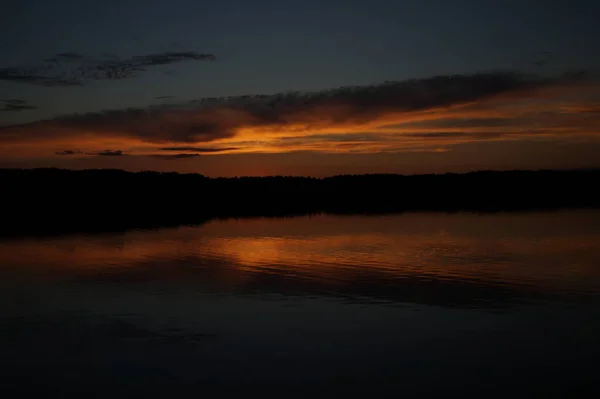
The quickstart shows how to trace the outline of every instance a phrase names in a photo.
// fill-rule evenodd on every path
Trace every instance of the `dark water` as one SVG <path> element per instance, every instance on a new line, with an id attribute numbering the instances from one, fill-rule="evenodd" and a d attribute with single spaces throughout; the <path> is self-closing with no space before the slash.
<path id="1" fill-rule="evenodd" d="M 270 397 L 588 397 L 599 394 L 600 350 L 600 211 L 562 211 L 553 213 L 490 214 L 411 214 L 388 216 L 322 216 L 287 219 L 262 219 L 212 222 L 201 227 L 129 232 L 122 234 L 0 241 L 0 390 L 18 398 L 35 391 L 49 397 L 187 397 L 259 394 Z"/>

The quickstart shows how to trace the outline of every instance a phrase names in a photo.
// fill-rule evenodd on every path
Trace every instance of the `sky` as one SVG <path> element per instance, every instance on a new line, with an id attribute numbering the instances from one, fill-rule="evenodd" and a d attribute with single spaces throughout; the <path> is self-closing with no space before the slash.
<path id="1" fill-rule="evenodd" d="M 592 0 L 491 0 L 421 1 L 358 0 L 272 1 L 130 0 L 112 1 L 20 0 L 4 6 L 0 18 L 0 167 L 122 168 L 128 170 L 196 172 L 211 176 L 268 175 L 301 175 L 322 176 L 350 173 L 438 173 L 488 169 L 524 169 L 600 167 L 600 53 L 598 49 L 600 3 Z"/>

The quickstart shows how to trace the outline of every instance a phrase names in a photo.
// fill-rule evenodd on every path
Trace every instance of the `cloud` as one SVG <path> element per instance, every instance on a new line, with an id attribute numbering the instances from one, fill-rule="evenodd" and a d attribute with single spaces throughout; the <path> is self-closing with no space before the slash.
<path id="1" fill-rule="evenodd" d="M 164 147 L 158 149 L 161 151 L 185 151 L 199 153 L 214 153 L 219 152 L 236 150 L 238 148 L 232 147 L 214 148 L 192 147 Z"/>
<path id="2" fill-rule="evenodd" d="M 105 54 L 99 58 L 90 57 L 82 54 L 65 52 L 59 53 L 36 64 L 4 67 L 0 67 L 0 80 L 31 84 L 51 87 L 60 86 L 72 86 L 83 85 L 86 80 L 113 80 L 129 78 L 144 72 L 151 67 L 189 61 L 212 61 L 217 59 L 214 55 L 187 51 L 183 52 L 168 52 L 140 55 L 121 59 L 115 56 Z"/>
<path id="3" fill-rule="evenodd" d="M 107 157 L 114 157 L 127 156 L 128 154 L 121 150 L 106 150 L 86 152 L 79 150 L 63 150 L 55 152 L 55 155 L 65 156 L 78 155 L 96 156 Z"/>
<path id="4" fill-rule="evenodd" d="M 15 99 L 10 99 L 6 100 L 0 100 L 0 112 L 12 112 L 30 110 L 37 109 L 38 107 L 27 103 L 25 100 Z"/>
<path id="5" fill-rule="evenodd" d="M 130 154 L 126 153 L 122 150 L 108 150 L 88 152 L 84 152 L 80 150 L 63 150 L 55 152 L 55 155 L 62 156 L 68 156 L 79 155 L 101 157 L 120 157 L 124 156 L 141 157 L 150 157 L 165 160 L 171 160 L 193 158 L 201 156 L 201 153 L 187 153 L 165 154 L 150 153 Z M 206 149 L 204 152 L 209 153 L 218 152 L 224 150 L 212 149 Z"/>
<path id="6" fill-rule="evenodd" d="M 552 76 L 530 75 L 510 71 L 456 75 L 388 82 L 365 86 L 344 87 L 313 92 L 296 92 L 216 98 L 202 98 L 191 102 L 60 116 L 52 119 L 0 128 L 0 143 L 62 142 L 64 146 L 88 147 L 88 152 L 110 147 L 127 148 L 130 155 L 159 155 L 164 151 L 187 153 L 320 151 L 325 152 L 376 152 L 439 149 L 459 142 L 504 139 L 533 135 L 589 133 L 598 123 L 597 105 L 584 99 L 565 103 L 563 96 L 579 96 L 587 90 L 598 89 L 592 75 L 578 72 Z M 158 57 L 151 62 L 165 62 Z"/>
<path id="7" fill-rule="evenodd" d="M 432 120 L 420 121 L 412 123 L 403 124 L 402 127 L 424 127 L 422 126 L 431 127 L 461 128 L 484 127 L 494 127 L 505 126 L 515 123 L 513 119 L 510 119 L 498 117 L 493 117 L 491 118 L 449 118 L 437 120 Z"/>
<path id="8" fill-rule="evenodd" d="M 80 54 L 76 53 L 62 52 L 64 53 L 60 53 L 56 54 L 56 59 L 75 60 L 81 60 L 86 58 L 86 57 Z"/>
<path id="9" fill-rule="evenodd" d="M 78 150 L 61 150 L 63 151 L 59 151 L 55 152 L 55 155 L 63 156 L 67 156 L 79 154 L 82 154 L 82 151 Z"/>
<path id="10" fill-rule="evenodd" d="M 182 153 L 178 154 L 169 155 L 157 154 L 151 154 L 150 156 L 166 160 L 170 160 L 183 159 L 199 157 L 200 155 L 201 154 L 193 153 Z"/>
<path id="11" fill-rule="evenodd" d="M 166 99 L 170 99 L 175 97 L 171 95 L 164 95 L 162 96 L 158 96 L 152 97 L 157 100 Z"/>
<path id="12" fill-rule="evenodd" d="M 413 138 L 434 139 L 461 139 L 470 141 L 475 140 L 489 140 L 497 138 L 505 138 L 509 135 L 505 133 L 476 132 L 469 132 L 465 133 L 459 132 L 427 132 L 425 133 L 408 133 L 404 136 Z"/>
<path id="13" fill-rule="evenodd" d="M 0 100 L 0 103 L 4 103 L 19 104 L 26 104 L 27 102 L 26 100 L 18 99 L 6 99 L 4 100 Z"/>
<path id="14" fill-rule="evenodd" d="M 216 60 L 216 56 L 209 54 L 198 53 L 191 51 L 187 51 L 185 52 L 171 52 L 157 53 L 133 57 L 129 62 L 132 64 L 143 66 L 165 65 L 177 62 L 193 60 L 208 60 L 212 61 Z"/>
<path id="15" fill-rule="evenodd" d="M 566 110 L 558 104 L 553 106 L 547 105 L 537 105 L 530 109 L 522 109 L 517 112 L 504 110 L 499 107 L 495 110 L 503 117 L 473 117 L 469 118 L 446 115 L 440 118 L 405 123 L 382 127 L 383 130 L 387 129 L 396 130 L 413 130 L 417 133 L 421 132 L 425 135 L 429 132 L 439 135 L 446 134 L 449 138 L 449 134 L 468 136 L 469 135 L 476 135 L 482 138 L 500 133 L 506 136 L 527 134 L 532 135 L 556 134 L 558 133 L 571 135 L 588 133 L 593 134 L 600 133 L 597 128 L 600 124 L 600 114 L 595 112 L 591 108 L 578 110 Z"/>
<path id="16" fill-rule="evenodd" d="M 168 152 L 175 151 L 193 151 L 193 152 L 170 154 L 163 154 L 144 151 L 137 153 L 128 153 L 122 150 L 106 150 L 85 152 L 77 149 L 72 150 L 70 149 L 55 152 L 55 155 L 64 156 L 80 155 L 91 156 L 111 157 L 132 156 L 146 156 L 164 159 L 178 159 L 193 158 L 201 156 L 202 153 L 214 153 L 236 149 L 234 148 L 205 148 L 183 147 L 173 147 L 171 148 L 159 148 L 155 150 Z"/>
<path id="17" fill-rule="evenodd" d="M 306 135 L 283 137 L 278 140 L 284 141 L 317 141 L 340 142 L 364 142 L 383 141 L 390 138 L 384 134 L 376 133 L 343 133 L 341 134 L 318 134 Z"/>
<path id="18" fill-rule="evenodd" d="M 103 156 L 110 157 L 114 157 L 125 156 L 129 154 L 125 154 L 122 150 L 105 150 L 103 151 L 89 152 L 85 154 L 88 155 Z"/>

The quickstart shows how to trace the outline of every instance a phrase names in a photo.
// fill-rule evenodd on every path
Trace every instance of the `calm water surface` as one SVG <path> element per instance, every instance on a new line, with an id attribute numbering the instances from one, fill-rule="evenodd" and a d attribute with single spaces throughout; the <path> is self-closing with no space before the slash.
<path id="1" fill-rule="evenodd" d="M 51 397 L 149 397 L 239 394 L 279 397 L 431 397 L 447 396 L 500 397 L 586 397 L 600 392 L 600 221 L 600 211 L 562 211 L 550 213 L 528 213 L 483 215 L 427 213 L 384 216 L 320 216 L 285 219 L 259 219 L 216 221 L 200 226 L 114 234 L 4 240 L 0 244 L 0 347 L 1 361 L 0 391 L 21 397 L 33 391 Z"/>

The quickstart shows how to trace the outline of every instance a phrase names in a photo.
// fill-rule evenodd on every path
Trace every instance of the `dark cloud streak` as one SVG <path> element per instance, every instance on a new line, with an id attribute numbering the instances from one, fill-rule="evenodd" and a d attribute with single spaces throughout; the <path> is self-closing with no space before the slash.
<path id="1" fill-rule="evenodd" d="M 201 155 L 196 153 L 194 154 L 186 153 L 183 153 L 179 154 L 167 155 L 159 154 L 155 154 L 149 155 L 152 157 L 161 159 L 166 160 L 171 160 L 182 159 L 195 158 L 201 156 Z"/>
<path id="2" fill-rule="evenodd" d="M 55 152 L 55 155 L 60 156 L 67 156 L 80 155 L 102 157 L 120 157 L 124 156 L 145 157 L 150 157 L 167 160 L 185 159 L 190 158 L 195 158 L 202 155 L 198 153 L 188 153 L 166 154 L 130 154 L 126 153 L 122 150 L 108 150 L 89 152 L 84 152 L 80 150 L 64 150 Z"/>
<path id="3" fill-rule="evenodd" d="M 227 151 L 232 150 L 236 150 L 238 149 L 234 147 L 218 148 L 213 148 L 191 147 L 164 147 L 159 149 L 161 151 L 186 151 L 200 153 L 213 153 Z"/>
<path id="4" fill-rule="evenodd" d="M 82 154 L 82 151 L 78 150 L 62 150 L 64 151 L 59 151 L 55 152 L 55 155 L 63 156 L 67 156 L 79 154 Z"/>
<path id="5" fill-rule="evenodd" d="M 76 53 L 65 52 L 57 54 L 53 57 L 48 58 L 37 64 L 5 67 L 0 68 L 0 80 L 10 81 L 50 87 L 63 86 L 75 86 L 82 85 L 88 80 L 116 80 L 134 77 L 152 67 L 187 61 L 213 61 L 217 59 L 214 55 L 187 51 L 181 52 L 172 52 L 154 53 L 122 59 L 114 56 L 105 55 L 101 58 L 95 58 Z"/>
<path id="6" fill-rule="evenodd" d="M 27 101 L 18 99 L 10 99 L 6 100 L 0 100 L 0 112 L 9 112 L 22 111 L 38 109 L 38 107 L 27 103 Z"/>
<path id="7" fill-rule="evenodd" d="M 121 150 L 105 150 L 103 151 L 92 152 L 84 153 L 87 155 L 102 156 L 111 157 L 116 157 L 125 156 L 129 155 L 125 153 Z"/>

